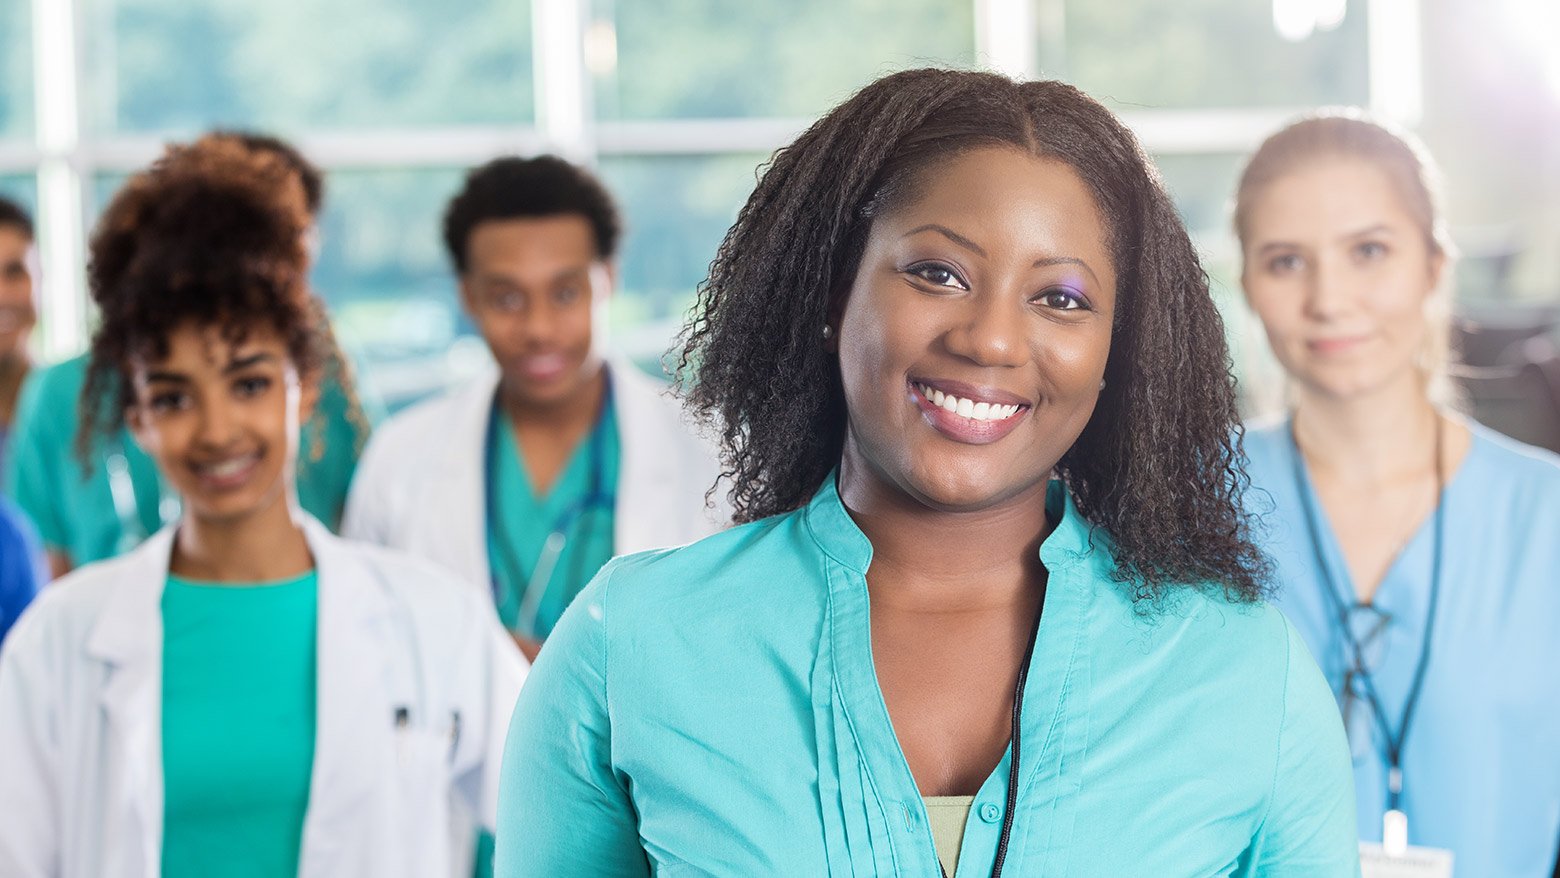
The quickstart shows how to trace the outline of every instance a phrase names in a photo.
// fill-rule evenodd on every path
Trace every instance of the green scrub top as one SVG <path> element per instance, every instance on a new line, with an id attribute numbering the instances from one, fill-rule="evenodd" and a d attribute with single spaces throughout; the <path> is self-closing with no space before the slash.
<path id="1" fill-rule="evenodd" d="M 160 480 L 155 464 L 135 443 L 126 428 L 96 440 L 90 473 L 84 474 L 75 450 L 80 400 L 88 359 L 83 356 L 32 372 L 24 385 L 5 463 L 5 490 L 34 522 L 48 550 L 65 553 L 76 567 L 123 553 L 175 517 L 177 509 L 171 491 Z M 332 529 L 338 525 L 360 450 L 362 428 L 349 419 L 349 400 L 340 382 L 327 374 L 315 416 L 305 428 L 299 454 L 297 481 L 300 505 Z M 116 506 L 115 482 L 128 488 L 118 494 L 125 502 Z M 313 456 L 316 446 L 323 452 L 318 460 Z"/>
<path id="2" fill-rule="evenodd" d="M 313 571 L 294 579 L 258 584 L 200 583 L 170 575 L 163 594 L 162 751 L 165 795 L 162 878 L 194 878 L 218 874 L 235 878 L 293 878 L 297 873 L 314 753 L 316 678 L 317 579 Z"/>
<path id="3" fill-rule="evenodd" d="M 738 527 L 681 548 L 613 560 L 571 605 L 531 671 L 512 718 L 500 782 L 496 875 L 645 876 L 649 874 L 935 876 L 940 866 L 924 803 L 895 736 L 872 663 L 867 579 L 873 548 L 844 507 L 831 477 L 804 509 Z M 1133 584 L 1115 582 L 1109 536 L 1084 520 L 1060 483 L 1053 483 L 1047 503 L 1056 526 L 1039 551 L 1049 576 L 1039 634 L 1027 676 L 1018 798 L 1004 874 L 1060 876 L 1253 876 L 1323 878 L 1358 875 L 1351 767 L 1339 715 L 1320 673 L 1291 626 L 1267 604 L 1231 604 L 1216 589 L 1186 587 L 1153 607 L 1132 600 Z M 979 788 L 967 820 L 958 866 L 961 877 L 991 873 L 1007 799 L 1008 753 Z"/>
<path id="4" fill-rule="evenodd" d="M 607 403 L 590 435 L 578 445 L 546 496 L 537 496 L 525 469 L 523 455 L 509 422 L 496 408 L 489 420 L 490 460 L 487 471 L 494 484 L 490 487 L 487 545 L 500 619 L 510 631 L 545 640 L 570 602 L 613 555 L 616 493 L 621 461 L 621 444 L 612 404 Z M 552 571 L 536 596 L 526 594 L 539 562 L 551 564 Z M 547 543 L 554 532 L 563 534 L 562 546 L 547 550 Z M 529 607 L 521 611 L 527 597 L 535 604 L 534 621 Z"/>

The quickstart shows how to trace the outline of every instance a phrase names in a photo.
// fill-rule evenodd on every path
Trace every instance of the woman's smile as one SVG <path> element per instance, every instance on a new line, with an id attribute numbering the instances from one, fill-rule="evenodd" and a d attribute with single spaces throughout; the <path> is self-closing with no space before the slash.
<path id="1" fill-rule="evenodd" d="M 944 436 L 958 442 L 977 445 L 993 443 L 1013 432 L 1033 405 L 1015 394 L 991 388 L 977 387 L 951 380 L 912 379 L 909 383 L 909 398 L 922 412 L 926 422 Z"/>

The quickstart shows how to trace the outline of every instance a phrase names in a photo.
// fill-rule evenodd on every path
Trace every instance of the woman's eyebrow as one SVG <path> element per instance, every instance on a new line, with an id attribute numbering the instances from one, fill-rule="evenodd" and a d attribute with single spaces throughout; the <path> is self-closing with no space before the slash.
<path id="1" fill-rule="evenodd" d="M 1100 283 L 1094 271 L 1084 260 L 1075 257 L 1059 256 L 1038 259 L 1033 263 L 1033 267 L 1048 267 L 1056 265 L 1075 265 L 1084 269 L 1095 283 Z"/>
<path id="2" fill-rule="evenodd" d="M 231 373 L 243 370 L 259 364 L 277 359 L 274 355 L 268 352 L 261 352 L 235 359 L 224 368 L 224 373 Z"/>
<path id="3" fill-rule="evenodd" d="M 971 251 L 984 258 L 988 255 L 981 247 L 969 239 L 940 224 L 928 223 L 917 227 L 905 233 L 902 237 L 907 238 L 925 231 L 934 231 L 941 234 L 955 244 L 963 248 Z"/>

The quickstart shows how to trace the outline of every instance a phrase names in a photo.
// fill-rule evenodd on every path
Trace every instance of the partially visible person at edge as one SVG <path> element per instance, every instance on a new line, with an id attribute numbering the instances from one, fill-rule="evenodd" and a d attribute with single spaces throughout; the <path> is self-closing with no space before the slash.
<path id="1" fill-rule="evenodd" d="M 90 349 L 78 448 L 90 448 L 89 434 L 125 423 L 183 502 L 179 518 L 124 556 L 83 566 L 43 592 L 14 627 L 0 658 L 0 875 L 60 878 L 342 876 L 346 878 L 457 878 L 447 827 L 453 801 L 492 825 L 503 733 L 526 665 L 479 595 L 454 583 L 453 575 L 409 555 L 337 538 L 299 507 L 294 475 L 301 444 L 299 427 L 317 401 L 330 347 L 321 303 L 307 289 L 306 212 L 285 162 L 233 142 L 202 144 L 172 148 L 148 170 L 133 176 L 109 204 L 92 238 L 88 286 L 103 318 Z"/>
<path id="2" fill-rule="evenodd" d="M 28 342 L 37 321 L 37 267 L 34 226 L 31 217 L 18 204 L 0 197 L 0 466 L 4 463 L 9 436 L 15 419 L 20 390 L 31 366 Z"/>
<path id="3" fill-rule="evenodd" d="M 486 341 L 496 366 L 468 384 L 395 416 L 375 434 L 355 478 L 343 531 L 346 535 L 414 552 L 438 562 L 491 593 L 499 615 L 528 656 L 534 656 L 571 600 L 613 555 L 679 545 L 716 532 L 724 514 L 707 507 L 706 497 L 719 474 L 718 451 L 696 434 L 663 383 L 651 380 L 626 359 L 609 357 L 604 316 L 616 280 L 620 217 L 609 192 L 590 172 L 555 156 L 499 158 L 473 170 L 445 212 L 444 239 L 459 279 L 460 302 Z"/>
<path id="4" fill-rule="evenodd" d="M 1193 247 L 1147 156 L 1120 120 L 1072 86 L 967 72 L 919 69 L 882 78 L 836 108 L 773 159 L 719 250 L 683 344 L 689 406 L 721 430 L 739 527 L 686 547 L 614 560 L 565 612 L 520 698 L 505 749 L 497 849 L 499 876 L 698 874 L 743 875 L 1350 876 L 1358 873 L 1351 781 L 1342 727 L 1323 680 L 1294 629 L 1262 599 L 1266 562 L 1246 537 L 1234 445 L 1235 396 L 1222 327 Z"/>
<path id="5" fill-rule="evenodd" d="M 47 579 L 47 567 L 41 545 L 34 530 L 24 514 L 8 500 L 0 497 L 0 644 Z"/>
<path id="6" fill-rule="evenodd" d="M 1439 202 L 1435 166 L 1416 140 L 1357 113 L 1331 113 L 1303 119 L 1274 134 L 1252 155 L 1241 178 L 1234 222 L 1243 246 L 1243 288 L 1289 378 L 1292 407 L 1285 417 L 1247 432 L 1252 511 L 1263 516 L 1262 541 L 1276 563 L 1280 606 L 1306 638 L 1340 703 L 1352 749 L 1361 840 L 1450 850 L 1457 874 L 1485 878 L 1546 878 L 1554 873 L 1560 832 L 1560 652 L 1560 457 L 1507 439 L 1457 414 L 1448 404 L 1449 290 L 1454 255 Z"/>
<path id="7" fill-rule="evenodd" d="M 77 566 L 128 551 L 177 516 L 177 499 L 169 485 L 158 477 L 155 465 L 123 429 L 93 438 L 94 446 L 85 464 L 74 455 L 75 417 L 85 381 L 87 357 L 83 355 L 34 372 L 21 395 L 11 452 L 4 471 L 4 489 L 34 521 L 47 548 L 53 575 L 58 576 Z M 333 529 L 339 523 L 354 468 L 370 428 L 349 365 L 326 326 L 331 351 L 322 376 L 322 395 L 313 417 L 304 427 L 305 442 L 298 472 L 298 489 L 303 508 Z M 195 149 L 234 141 L 257 153 L 278 156 L 293 174 L 283 185 L 300 189 L 312 222 L 305 235 L 311 249 L 324 190 L 321 173 L 288 143 L 265 135 L 218 132 L 196 141 Z"/>

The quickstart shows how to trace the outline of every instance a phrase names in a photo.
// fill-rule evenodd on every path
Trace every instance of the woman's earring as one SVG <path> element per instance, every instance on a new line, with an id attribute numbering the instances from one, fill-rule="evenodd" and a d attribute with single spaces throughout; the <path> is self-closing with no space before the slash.
<path id="1" fill-rule="evenodd" d="M 832 340 L 834 333 L 833 327 L 826 323 L 822 329 L 822 336 L 825 341 Z"/>
<path id="2" fill-rule="evenodd" d="M 1099 390 L 1103 391 L 1106 386 L 1106 381 L 1103 377 L 1099 385 Z"/>

